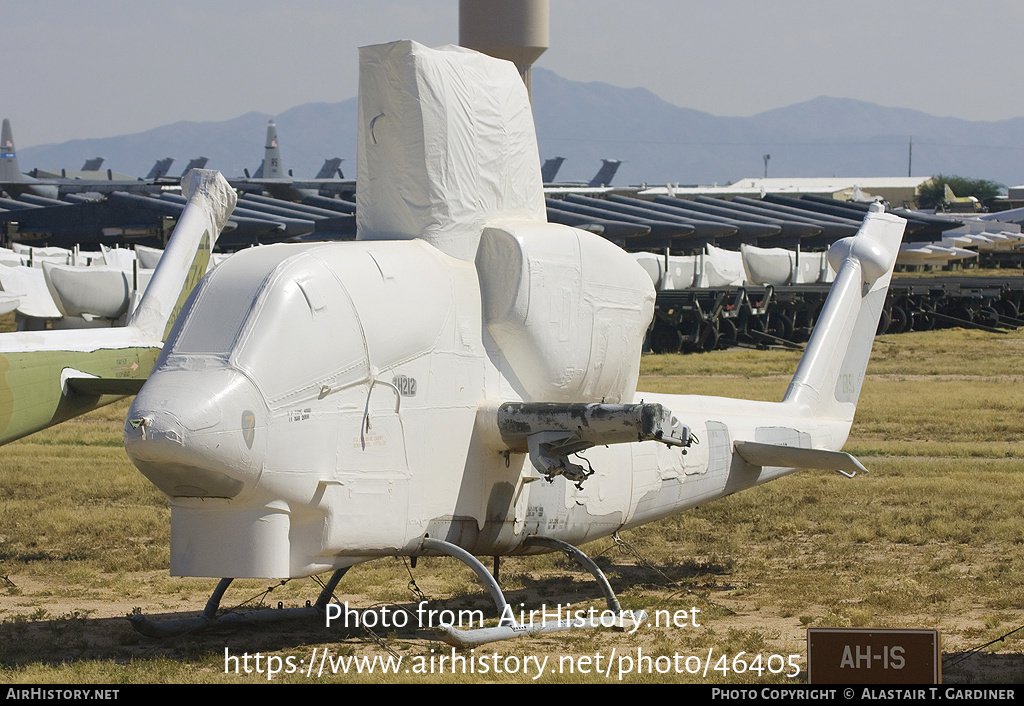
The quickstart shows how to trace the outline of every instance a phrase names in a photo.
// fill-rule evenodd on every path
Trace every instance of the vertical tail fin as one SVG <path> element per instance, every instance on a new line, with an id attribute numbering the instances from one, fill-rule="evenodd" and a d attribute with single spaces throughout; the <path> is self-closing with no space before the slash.
<path id="1" fill-rule="evenodd" d="M 155 339 L 164 341 L 174 321 L 192 290 L 206 272 L 212 248 L 236 204 L 237 196 L 224 177 L 218 171 L 192 170 L 182 180 L 182 190 L 189 199 L 141 301 L 127 324 L 136 327 Z"/>
<path id="2" fill-rule="evenodd" d="M 202 156 L 197 158 L 191 159 L 185 170 L 181 174 L 181 178 L 183 178 L 193 169 L 204 169 L 208 161 L 208 157 Z"/>
<path id="3" fill-rule="evenodd" d="M 332 179 L 339 176 L 342 159 L 336 157 L 326 159 L 323 165 L 314 178 L 319 179 Z"/>
<path id="4" fill-rule="evenodd" d="M 877 327 L 906 223 L 904 219 L 885 213 L 881 204 L 872 204 L 857 235 L 837 241 L 829 250 L 829 261 L 838 273 L 784 401 L 804 407 L 809 415 L 852 422 Z"/>
<path id="5" fill-rule="evenodd" d="M 262 178 L 282 178 L 286 176 L 282 165 L 280 148 L 279 146 L 275 122 L 272 119 L 268 124 Z"/>
<path id="6" fill-rule="evenodd" d="M 24 193 L 28 193 L 54 199 L 58 198 L 58 186 L 51 184 L 40 184 L 37 179 L 23 174 L 20 170 L 13 138 L 13 133 L 9 119 L 4 118 L 0 130 L 0 187 L 10 195 L 16 197 Z"/>
<path id="7" fill-rule="evenodd" d="M 19 169 L 15 146 L 13 140 L 13 133 L 9 119 L 4 118 L 0 130 L 0 181 L 7 182 L 17 182 L 23 180 L 23 176 Z"/>
<path id="8" fill-rule="evenodd" d="M 166 175 L 174 161 L 175 158 L 167 157 L 162 159 L 158 159 L 145 178 L 145 179 L 150 180 L 160 179 Z"/>
<path id="9" fill-rule="evenodd" d="M 542 167 L 542 183 L 547 184 L 554 183 L 557 173 L 565 159 L 564 157 L 547 158 Z"/>
<path id="10" fill-rule="evenodd" d="M 621 164 L 621 160 L 613 159 L 602 159 L 602 166 L 598 172 L 587 185 L 593 187 L 597 187 L 610 186 L 616 172 Z"/>

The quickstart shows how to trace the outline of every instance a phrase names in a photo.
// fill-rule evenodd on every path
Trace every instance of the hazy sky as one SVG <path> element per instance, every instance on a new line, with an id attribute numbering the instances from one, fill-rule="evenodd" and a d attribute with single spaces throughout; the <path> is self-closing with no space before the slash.
<path id="1" fill-rule="evenodd" d="M 536 63 L 569 79 L 645 87 L 672 103 L 718 115 L 744 116 L 823 95 L 847 97 L 974 120 L 997 120 L 1024 115 L 1024 3 L 1019 0 L 843 0 L 628 0 L 551 0 L 550 48 Z M 303 102 L 338 102 L 357 93 L 357 47 L 408 38 L 432 46 L 458 42 L 458 0 L 0 0 L 0 17 L 5 37 L 0 74 L 0 117 L 11 117 L 18 147 L 138 132 L 178 120 L 219 121 L 257 110 L 274 115 Z"/>

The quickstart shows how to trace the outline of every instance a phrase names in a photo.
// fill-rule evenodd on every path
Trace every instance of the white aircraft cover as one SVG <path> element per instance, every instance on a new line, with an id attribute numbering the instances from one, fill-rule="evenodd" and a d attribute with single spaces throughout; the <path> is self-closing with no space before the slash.
<path id="1" fill-rule="evenodd" d="M 761 248 L 746 244 L 741 244 L 742 258 L 747 280 L 755 284 L 781 286 L 792 282 L 795 267 L 796 253 L 782 248 Z"/>
<path id="2" fill-rule="evenodd" d="M 41 318 L 60 318 L 61 314 L 53 300 L 51 295 L 46 285 L 42 269 L 20 266 L 0 268 L 0 288 L 11 294 L 21 295 L 17 311 L 26 317 Z"/>
<path id="3" fill-rule="evenodd" d="M 128 278 L 122 269 L 109 266 L 77 267 L 69 265 L 57 265 L 46 263 L 43 267 L 44 279 L 55 304 L 64 316 L 81 316 L 85 314 L 107 318 L 116 319 L 125 313 L 128 307 L 131 289 Z"/>
<path id="4" fill-rule="evenodd" d="M 9 313 L 17 308 L 20 304 L 20 296 L 8 294 L 4 292 L 0 292 L 0 315 Z"/>
<path id="5" fill-rule="evenodd" d="M 38 247 L 25 245 L 21 243 L 16 242 L 11 244 L 11 247 L 14 252 L 27 257 L 31 257 L 33 261 L 39 258 L 49 258 L 55 262 L 59 262 L 63 259 L 65 265 L 70 259 L 71 255 L 71 251 L 64 248 L 54 246 L 48 247 Z"/>
<path id="6" fill-rule="evenodd" d="M 454 46 L 432 49 L 408 40 L 360 48 L 359 135 L 357 178 L 357 240 L 423 238 L 451 256 L 473 261 L 484 224 L 500 218 L 547 222 L 539 157 L 529 99 L 523 81 L 512 63 Z"/>
<path id="7" fill-rule="evenodd" d="M 155 248 L 139 245 L 135 245 L 134 250 L 136 258 L 139 262 L 141 267 L 147 269 L 155 269 L 163 253 L 162 249 Z"/>
<path id="8" fill-rule="evenodd" d="M 685 289 L 694 285 L 694 282 L 698 275 L 697 268 L 698 257 L 690 255 L 688 256 L 670 256 L 668 268 L 668 289 Z"/>
<path id="9" fill-rule="evenodd" d="M 655 288 L 660 290 L 669 288 L 662 285 L 665 256 L 660 256 L 653 253 L 645 252 L 633 253 L 634 258 L 641 266 L 650 277 Z"/>
<path id="10" fill-rule="evenodd" d="M 795 283 L 829 283 L 834 281 L 836 273 L 829 263 L 826 252 L 801 252 L 798 261 Z"/>
<path id="11" fill-rule="evenodd" d="M 707 244 L 705 254 L 703 276 L 701 286 L 711 287 L 734 286 L 740 286 L 744 283 L 745 272 L 742 253 L 723 249 Z"/>
<path id="12" fill-rule="evenodd" d="M 9 249 L 0 247 L 0 265 L 14 266 L 23 265 L 25 264 L 22 256 Z"/>
<path id="13" fill-rule="evenodd" d="M 697 276 L 698 256 L 669 256 L 668 261 L 668 272 L 666 277 L 665 268 L 665 256 L 647 252 L 633 253 L 636 262 L 641 265 L 651 278 L 657 290 L 680 290 L 692 287 Z"/>
<path id="14" fill-rule="evenodd" d="M 123 248 L 111 248 L 101 244 L 101 249 L 106 267 L 107 266 L 123 270 L 131 270 L 136 259 L 135 251 Z"/>

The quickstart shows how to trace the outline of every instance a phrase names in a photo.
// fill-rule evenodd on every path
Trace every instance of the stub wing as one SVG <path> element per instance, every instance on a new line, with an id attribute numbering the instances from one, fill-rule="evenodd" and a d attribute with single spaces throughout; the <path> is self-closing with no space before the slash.
<path id="1" fill-rule="evenodd" d="M 866 468 L 853 456 L 845 452 L 745 441 L 736 441 L 733 446 L 737 454 L 750 465 L 810 469 L 832 470 L 851 476 L 860 471 L 867 472 Z"/>
<path id="2" fill-rule="evenodd" d="M 551 403 L 507 402 L 493 410 L 494 418 L 502 443 L 508 451 L 528 452 L 535 468 L 549 480 L 558 475 L 564 475 L 570 480 L 579 484 L 593 472 L 569 461 L 568 457 L 594 446 L 653 440 L 672 446 L 686 447 L 690 444 L 690 430 L 678 421 L 668 408 L 656 403 L 620 404 L 590 403 Z"/>

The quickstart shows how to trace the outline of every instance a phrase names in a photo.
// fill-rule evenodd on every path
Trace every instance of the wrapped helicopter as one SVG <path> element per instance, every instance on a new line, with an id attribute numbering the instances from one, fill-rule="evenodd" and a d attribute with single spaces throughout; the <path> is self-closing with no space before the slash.
<path id="1" fill-rule="evenodd" d="M 508 615 L 501 589 L 476 557 L 563 551 L 588 567 L 601 584 L 612 611 L 619 605 L 601 572 L 575 545 L 658 519 L 807 467 L 854 473 L 861 465 L 841 449 L 848 435 L 905 221 L 873 210 L 856 236 L 836 242 L 829 255 L 839 274 L 785 399 L 780 403 L 636 392 L 641 344 L 655 307 L 652 281 L 631 256 L 594 234 L 546 222 L 537 144 L 526 89 L 512 64 L 456 47 L 433 49 L 403 41 L 361 49 L 356 242 L 265 246 L 238 253 L 203 280 L 175 323 L 159 359 L 128 413 L 123 439 L 133 463 L 168 496 L 172 511 L 171 573 L 185 576 L 286 578 L 336 572 L 312 610 L 324 611 L 337 580 L 351 566 L 379 557 L 447 554 L 461 558 L 486 582 L 503 617 L 498 627 L 475 630 L 441 629 L 448 641 L 469 646 L 514 635 L 572 627 L 569 623 L 521 625 Z M 139 629 L 157 634 L 213 622 L 225 578 L 200 618 L 159 624 L 137 616 Z"/>

